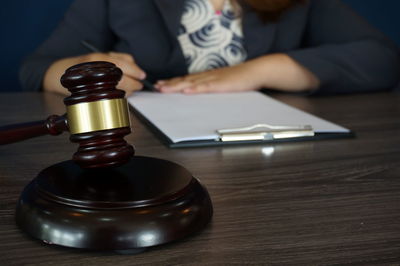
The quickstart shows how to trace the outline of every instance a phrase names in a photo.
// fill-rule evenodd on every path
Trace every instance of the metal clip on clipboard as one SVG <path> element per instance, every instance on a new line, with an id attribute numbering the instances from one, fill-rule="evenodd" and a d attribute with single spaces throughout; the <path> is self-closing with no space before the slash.
<path id="1" fill-rule="evenodd" d="M 294 138 L 303 137 L 311 137 L 315 135 L 313 128 L 309 125 L 299 126 L 276 126 L 265 124 L 257 124 L 252 126 L 240 128 L 227 129 L 223 129 L 217 130 L 219 136 L 219 140 L 223 142 L 244 141 L 256 141 L 282 139 Z"/>

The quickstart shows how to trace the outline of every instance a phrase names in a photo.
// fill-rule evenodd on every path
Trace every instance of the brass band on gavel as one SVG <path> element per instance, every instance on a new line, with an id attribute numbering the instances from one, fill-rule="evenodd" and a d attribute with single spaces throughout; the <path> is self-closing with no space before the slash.
<path id="1" fill-rule="evenodd" d="M 109 99 L 92 102 L 79 103 L 73 105 L 67 106 L 67 116 L 69 128 L 71 134 L 78 134 L 102 130 L 114 129 L 115 128 L 130 127 L 128 107 L 126 99 Z"/>

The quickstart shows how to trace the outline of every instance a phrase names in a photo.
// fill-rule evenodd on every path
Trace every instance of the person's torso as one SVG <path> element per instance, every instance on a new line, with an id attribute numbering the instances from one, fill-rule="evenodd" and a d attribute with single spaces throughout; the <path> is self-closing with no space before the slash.
<path id="1" fill-rule="evenodd" d="M 178 37 L 185 5 L 185 0 L 137 0 L 133 1 L 123 0 L 109 0 L 109 24 L 116 37 L 116 42 L 113 48 L 115 51 L 124 52 L 132 54 L 137 64 L 147 72 L 150 78 L 154 80 L 184 75 L 188 73 L 188 68 L 182 48 L 179 42 Z M 294 8 L 286 13 L 278 23 L 263 23 L 256 13 L 243 9 L 242 27 L 243 31 L 243 47 L 249 60 L 269 53 L 282 52 L 295 49 L 300 47 L 307 21 L 308 5 Z"/>

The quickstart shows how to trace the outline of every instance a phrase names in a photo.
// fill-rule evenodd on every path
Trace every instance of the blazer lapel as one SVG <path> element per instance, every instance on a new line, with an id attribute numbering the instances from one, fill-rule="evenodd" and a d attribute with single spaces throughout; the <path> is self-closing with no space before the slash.
<path id="1" fill-rule="evenodd" d="M 169 71 L 167 74 L 170 76 L 181 76 L 187 74 L 187 69 L 184 56 L 181 47 L 177 38 L 179 27 L 180 27 L 181 17 L 183 13 L 184 5 L 185 0 L 154 0 L 154 4 L 155 3 L 163 19 L 167 29 L 170 35 L 171 45 L 171 49 L 166 67 Z"/>
<path id="2" fill-rule="evenodd" d="M 275 39 L 276 27 L 276 23 L 271 23 L 267 24 L 263 23 L 256 13 L 252 12 L 247 9 L 243 9 L 243 26 L 244 44 L 248 54 L 248 60 L 259 56 L 264 55 L 270 51 L 273 45 Z"/>
<path id="3" fill-rule="evenodd" d="M 183 12 L 184 4 L 185 0 L 154 0 L 155 3 L 159 10 L 170 33 L 175 37 L 177 36 L 178 31 L 180 24 L 181 16 Z"/>

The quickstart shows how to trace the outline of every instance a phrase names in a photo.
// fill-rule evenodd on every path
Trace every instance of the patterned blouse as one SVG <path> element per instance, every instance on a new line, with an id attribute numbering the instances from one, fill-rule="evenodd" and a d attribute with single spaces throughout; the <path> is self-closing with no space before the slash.
<path id="1" fill-rule="evenodd" d="M 216 68 L 235 65 L 242 62 L 246 59 L 247 55 L 243 45 L 243 36 L 241 18 L 234 10 L 229 0 L 226 0 L 221 11 L 215 11 L 209 0 L 186 0 L 184 11 L 181 21 L 178 37 L 188 68 L 188 73 L 194 73 Z"/>

